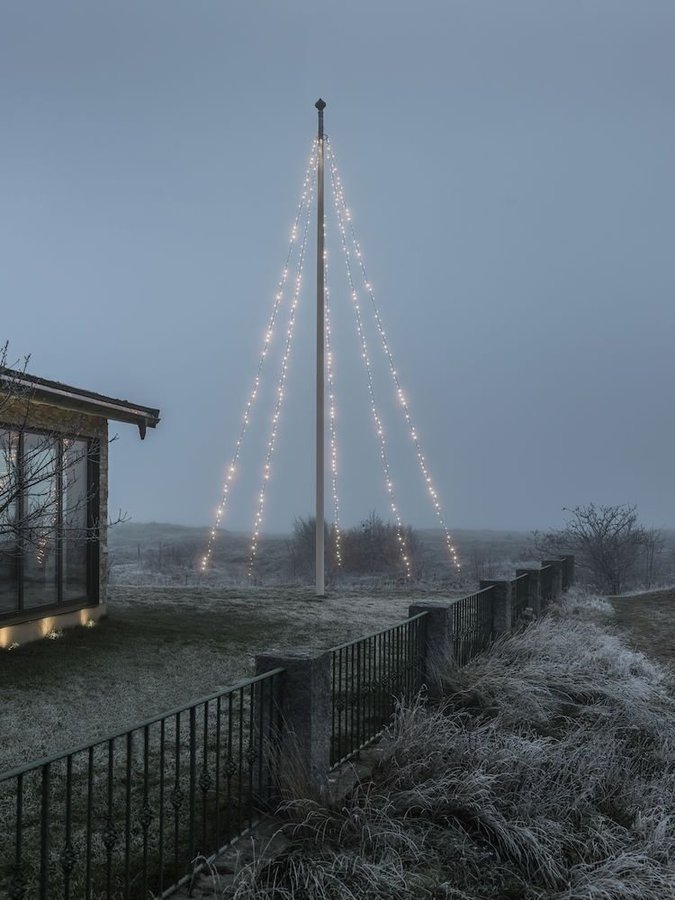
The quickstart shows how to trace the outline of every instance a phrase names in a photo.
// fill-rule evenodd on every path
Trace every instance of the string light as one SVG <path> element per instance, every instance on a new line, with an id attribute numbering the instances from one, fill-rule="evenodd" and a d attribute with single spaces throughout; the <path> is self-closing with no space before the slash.
<path id="1" fill-rule="evenodd" d="M 361 346 L 361 353 L 366 371 L 371 412 L 379 445 L 379 450 L 384 472 L 385 483 L 391 512 L 394 518 L 401 557 L 407 579 L 412 578 L 412 565 L 406 542 L 403 524 L 395 498 L 395 491 L 387 454 L 384 429 L 376 404 L 372 370 L 366 337 L 363 325 L 359 299 L 354 280 L 351 261 L 351 254 L 348 244 L 344 215 L 345 206 L 341 199 L 341 187 L 333 156 L 329 148 L 328 157 L 334 203 L 353 307 L 355 314 L 358 338 Z"/>
<path id="2" fill-rule="evenodd" d="M 249 554 L 248 577 L 251 581 L 258 548 L 262 525 L 267 485 L 271 474 L 271 464 L 275 448 L 284 396 L 297 309 L 301 290 L 302 278 L 311 212 L 313 189 L 310 188 L 301 243 L 299 250 L 295 285 L 291 303 L 285 341 L 275 402 L 263 471 L 262 485 L 258 494 L 258 499 Z"/>
<path id="3" fill-rule="evenodd" d="M 326 363 L 329 404 L 329 435 L 332 495 L 334 511 L 335 543 L 336 564 L 338 568 L 342 568 L 342 542 L 338 485 L 337 445 L 335 423 L 336 417 L 332 339 L 330 300 L 330 294 L 328 282 L 328 274 L 327 255 L 324 251 L 325 322 Z"/>
<path id="4" fill-rule="evenodd" d="M 418 431 L 413 422 L 408 402 L 403 391 L 371 283 L 368 278 L 360 245 L 357 239 L 349 210 L 347 206 L 340 176 L 337 170 L 334 152 L 327 138 L 327 151 L 331 172 L 331 177 L 336 206 L 340 208 L 339 220 L 347 220 L 352 250 L 357 259 L 367 294 L 370 300 L 375 322 L 394 385 L 397 398 L 399 403 L 414 446 L 419 467 L 438 522 L 443 531 L 449 553 L 457 570 L 461 569 L 460 562 L 444 517 L 438 494 L 436 490 L 422 449 Z"/>
<path id="5" fill-rule="evenodd" d="M 312 189 L 316 167 L 316 158 L 317 142 L 314 138 L 309 160 L 303 181 L 302 190 L 291 232 L 286 260 L 277 286 L 272 309 L 264 337 L 255 377 L 242 417 L 239 433 L 230 462 L 226 470 L 221 501 L 217 509 L 214 524 L 210 531 L 205 552 L 201 560 L 201 572 L 206 571 L 212 557 L 215 540 L 225 514 L 231 485 L 237 470 L 242 445 L 249 426 L 254 405 L 260 390 L 262 370 L 270 349 L 279 312 L 285 293 L 292 256 L 297 247 L 298 228 L 303 212 L 308 216 L 311 207 Z"/>

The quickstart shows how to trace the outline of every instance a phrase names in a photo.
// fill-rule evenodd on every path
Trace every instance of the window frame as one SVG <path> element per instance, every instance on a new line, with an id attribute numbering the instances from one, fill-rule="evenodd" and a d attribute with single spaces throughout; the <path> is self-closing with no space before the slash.
<path id="1" fill-rule="evenodd" d="M 99 438 L 36 427 L 26 427 L 0 422 L 0 429 L 17 435 L 17 478 L 18 492 L 16 504 L 17 524 L 15 542 L 16 562 L 16 607 L 8 612 L 0 612 L 0 627 L 26 621 L 38 620 L 50 615 L 86 608 L 100 603 L 100 483 L 101 447 Z M 56 444 L 57 523 L 56 528 L 56 562 L 57 602 L 25 608 L 25 574 L 22 524 L 25 520 L 26 507 L 25 460 L 25 437 L 29 435 L 52 437 Z M 63 601 L 65 569 L 63 558 L 64 533 L 64 441 L 69 439 L 86 442 L 86 529 L 86 580 L 85 597 L 75 601 Z"/>

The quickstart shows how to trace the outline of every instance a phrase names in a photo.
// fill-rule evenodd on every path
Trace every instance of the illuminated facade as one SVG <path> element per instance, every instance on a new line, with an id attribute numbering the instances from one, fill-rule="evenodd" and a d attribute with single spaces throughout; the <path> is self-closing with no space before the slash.
<path id="1" fill-rule="evenodd" d="M 75 624 L 89 624 L 105 613 L 107 557 L 108 420 L 137 424 L 142 439 L 148 427 L 154 428 L 159 420 L 159 411 L 3 368 L 0 372 L 0 647 L 10 647 Z"/>

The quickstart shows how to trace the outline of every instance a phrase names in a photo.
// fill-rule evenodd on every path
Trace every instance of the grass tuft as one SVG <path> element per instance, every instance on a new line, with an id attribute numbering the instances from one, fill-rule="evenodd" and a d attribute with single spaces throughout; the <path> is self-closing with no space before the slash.
<path id="1" fill-rule="evenodd" d="M 369 783 L 360 785 L 344 804 L 332 805 L 312 800 L 287 801 L 281 811 L 293 847 L 271 862 L 258 862 L 240 870 L 228 895 L 240 900 L 350 900 L 358 898 L 454 898 L 458 900 L 535 899 L 543 896 L 565 900 L 665 900 L 675 897 L 675 711 L 668 673 L 628 647 L 612 630 L 611 616 L 602 601 L 573 594 L 532 626 L 497 642 L 491 650 L 460 670 L 447 671 L 445 703 L 432 706 L 419 701 L 397 710 L 383 757 Z"/>

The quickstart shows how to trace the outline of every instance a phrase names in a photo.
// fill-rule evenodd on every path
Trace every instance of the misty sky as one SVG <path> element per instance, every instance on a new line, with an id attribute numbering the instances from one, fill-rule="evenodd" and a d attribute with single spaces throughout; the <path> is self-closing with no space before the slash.
<path id="1" fill-rule="evenodd" d="M 111 454 L 111 509 L 123 508 L 137 521 L 210 522 L 253 378 L 316 123 L 315 99 L 327 99 L 326 122 L 402 382 L 451 527 L 535 528 L 560 523 L 563 505 L 635 502 L 648 525 L 675 525 L 675 321 L 673 243 L 675 236 L 675 3 L 656 0 L 493 0 L 290 2 L 180 0 L 0 0 L 0 243 L 1 339 L 9 339 L 13 358 L 31 353 L 30 372 L 162 409 L 162 422 L 142 445 L 134 428 L 121 424 Z M 327 223 L 335 335 L 336 383 L 343 520 L 352 525 L 374 508 L 386 516 L 387 504 L 340 254 L 331 217 Z M 313 245 L 312 241 L 263 529 L 281 532 L 312 508 Z M 435 523 L 376 343 L 371 353 L 402 516 L 420 527 Z M 224 525 L 245 530 L 252 523 L 279 362 L 279 333 Z"/>

